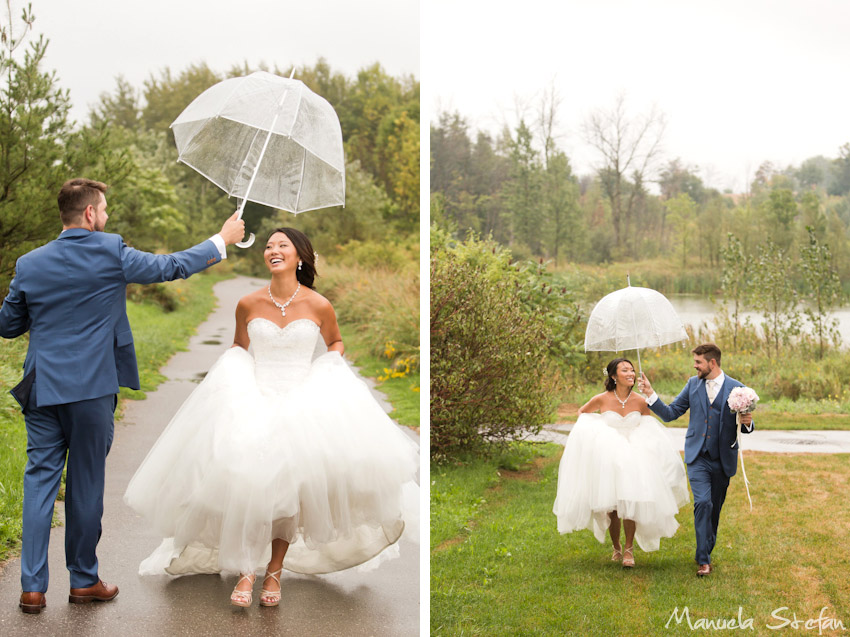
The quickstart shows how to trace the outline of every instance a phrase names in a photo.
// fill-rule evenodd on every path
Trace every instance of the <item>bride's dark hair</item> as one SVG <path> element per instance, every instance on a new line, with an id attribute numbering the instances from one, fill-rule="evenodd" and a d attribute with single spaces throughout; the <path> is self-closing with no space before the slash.
<path id="1" fill-rule="evenodd" d="M 296 269 L 296 278 L 303 286 L 314 289 L 313 283 L 316 276 L 318 276 L 316 269 L 316 254 L 308 237 L 302 231 L 289 227 L 281 227 L 273 230 L 268 237 L 267 243 L 275 233 L 283 233 L 290 239 L 298 254 L 299 258 L 302 262 L 301 269 Z"/>
<path id="2" fill-rule="evenodd" d="M 613 391 L 617 385 L 614 380 L 619 364 L 623 362 L 627 362 L 634 367 L 630 360 L 623 358 L 616 358 L 607 364 L 607 376 L 605 382 L 605 387 L 606 391 Z"/>

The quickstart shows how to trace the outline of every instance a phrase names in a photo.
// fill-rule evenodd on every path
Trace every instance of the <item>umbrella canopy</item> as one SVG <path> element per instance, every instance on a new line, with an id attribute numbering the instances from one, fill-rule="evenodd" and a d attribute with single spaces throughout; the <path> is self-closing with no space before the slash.
<path id="1" fill-rule="evenodd" d="M 190 104 L 171 125 L 179 154 L 178 160 L 190 166 L 232 196 L 242 199 L 241 209 L 249 201 L 297 213 L 330 206 L 344 205 L 345 178 L 342 135 L 338 118 L 332 106 L 305 86 L 301 81 L 264 72 L 256 72 L 247 76 L 227 79 L 207 89 Z"/>
<path id="2" fill-rule="evenodd" d="M 688 338 L 682 323 L 668 299 L 660 293 L 652 289 L 630 286 L 611 293 L 602 298 L 594 308 L 588 321 L 585 340 L 585 351 L 619 351 L 660 346 L 684 340 Z"/>

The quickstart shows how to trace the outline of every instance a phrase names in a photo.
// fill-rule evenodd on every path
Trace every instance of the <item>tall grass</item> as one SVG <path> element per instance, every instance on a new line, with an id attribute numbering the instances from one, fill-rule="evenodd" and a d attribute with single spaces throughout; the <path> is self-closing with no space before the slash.
<path id="1" fill-rule="evenodd" d="M 579 264 L 569 264 L 561 265 L 554 269 L 555 274 L 561 277 L 565 284 L 580 290 L 585 298 L 597 300 L 608 293 L 626 286 L 627 276 L 630 277 L 631 285 L 652 288 L 667 294 L 697 294 L 709 297 L 718 294 L 721 288 L 721 271 L 715 268 L 683 269 L 670 261 L 660 259 L 632 262 L 622 262 L 590 266 Z"/>
<path id="2" fill-rule="evenodd" d="M 166 283 L 158 293 L 145 296 L 149 300 L 128 303 L 128 314 L 133 330 L 142 388 L 139 392 L 122 388 L 119 403 L 119 414 L 122 399 L 144 399 L 146 391 L 152 391 L 164 378 L 158 371 L 176 351 L 186 349 L 189 338 L 216 304 L 211 286 L 229 275 L 225 272 L 213 270 L 192 277 L 188 280 Z M 13 340 L 0 339 L 0 561 L 6 560 L 19 547 L 21 535 L 21 511 L 23 495 L 23 474 L 26 461 L 26 430 L 20 408 L 7 391 L 19 381 L 29 338 L 25 335 Z M 174 311 L 168 311 L 160 304 L 151 299 L 173 298 L 178 304 Z"/>
<path id="3" fill-rule="evenodd" d="M 406 370 L 418 370 L 420 357 L 419 340 L 419 292 L 420 288 L 419 267 L 419 246 L 411 241 L 400 245 L 353 242 L 339 249 L 320 270 L 319 289 L 333 303 L 339 322 L 352 329 L 371 354 L 386 361 L 387 367 L 401 374 Z"/>

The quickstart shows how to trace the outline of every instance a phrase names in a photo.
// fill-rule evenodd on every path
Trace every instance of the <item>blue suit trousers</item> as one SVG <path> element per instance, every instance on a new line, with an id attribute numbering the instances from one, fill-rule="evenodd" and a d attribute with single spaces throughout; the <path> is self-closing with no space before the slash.
<path id="1" fill-rule="evenodd" d="M 27 434 L 27 462 L 24 478 L 23 531 L 21 566 L 22 591 L 46 592 L 48 587 L 48 546 L 55 501 L 67 455 L 65 502 L 65 553 L 71 588 L 84 588 L 96 584 L 99 578 L 96 548 L 101 535 L 106 459 L 114 436 L 114 412 L 117 402 L 115 394 L 72 403 L 42 407 L 32 406 L 32 397 L 24 412 Z"/>
<path id="2" fill-rule="evenodd" d="M 696 544 L 695 560 L 699 565 L 711 563 L 710 555 L 715 545 L 719 522 L 720 514 L 725 498 L 730 479 L 723 470 L 720 459 L 712 459 L 702 452 L 687 467 L 688 476 L 694 500 L 694 513 Z"/>

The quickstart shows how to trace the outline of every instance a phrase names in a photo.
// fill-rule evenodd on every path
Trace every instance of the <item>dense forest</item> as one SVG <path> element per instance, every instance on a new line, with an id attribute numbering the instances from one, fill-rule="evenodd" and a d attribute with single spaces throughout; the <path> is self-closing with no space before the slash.
<path id="1" fill-rule="evenodd" d="M 793 261 L 810 240 L 809 227 L 818 242 L 829 247 L 834 268 L 844 282 L 850 280 L 850 143 L 836 142 L 836 157 L 811 157 L 797 166 L 776 166 L 764 161 L 743 193 L 721 192 L 707 186 L 686 159 L 661 155 L 665 119 L 662 112 L 632 115 L 621 98 L 608 110 L 597 110 L 581 126 L 581 136 L 595 151 L 599 168 L 594 174 L 576 175 L 569 158 L 559 147 L 552 129 L 557 117 L 556 102 L 542 103 L 536 116 L 520 120 L 513 128 L 505 127 L 497 137 L 479 129 L 457 112 L 442 112 L 430 126 L 431 219 L 461 237 L 471 230 L 509 247 L 516 258 L 539 257 L 552 260 L 556 267 L 565 263 L 592 264 L 611 262 L 662 262 L 683 272 L 694 269 L 719 268 L 729 232 L 740 240 L 744 255 L 754 258 L 769 241 Z"/>
<path id="2" fill-rule="evenodd" d="M 122 234 L 132 246 L 151 251 L 181 249 L 215 232 L 238 204 L 203 177 L 175 160 L 177 155 L 169 125 L 189 103 L 205 89 L 224 79 L 263 69 L 288 77 L 293 68 L 285 65 L 259 69 L 243 65 L 217 71 L 200 62 L 181 70 L 164 69 L 150 75 L 140 88 L 118 76 L 113 91 L 102 95 L 85 122 L 71 122 L 69 93 L 43 61 L 49 40 L 33 31 L 34 12 L 28 8 L 21 19 L 3 15 L 3 37 L 0 52 L 0 294 L 4 295 L 18 256 L 54 238 L 61 228 L 55 197 L 63 181 L 81 175 L 109 183 L 109 231 Z M 263 232 L 282 224 L 297 226 L 314 237 L 318 252 L 326 255 L 345 243 L 418 235 L 419 205 L 419 82 L 413 76 L 391 77 L 376 63 L 349 77 L 335 71 L 321 58 L 311 67 L 295 68 L 295 77 L 332 104 L 340 118 L 346 157 L 346 209 L 326 209 L 297 216 L 250 203 L 245 210 L 246 226 L 264 242 Z M 256 260 L 255 250 L 235 255 L 237 261 Z"/>

